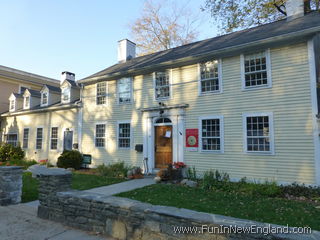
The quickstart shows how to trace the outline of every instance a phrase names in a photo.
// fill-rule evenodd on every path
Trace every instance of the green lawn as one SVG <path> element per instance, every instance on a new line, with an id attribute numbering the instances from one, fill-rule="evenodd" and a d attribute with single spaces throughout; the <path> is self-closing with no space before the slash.
<path id="1" fill-rule="evenodd" d="M 110 178 L 102 176 L 91 175 L 78 173 L 73 173 L 72 180 L 72 188 L 78 190 L 84 190 L 93 188 L 103 186 L 109 185 L 122 182 L 126 180 L 122 179 L 116 178 Z M 38 199 L 38 180 L 33 178 L 31 173 L 25 173 L 24 172 L 23 177 L 22 201 L 22 202 L 26 202 L 33 201 Z"/>
<path id="2" fill-rule="evenodd" d="M 132 199 L 157 205 L 174 206 L 174 207 L 190 209 L 202 212 L 212 213 L 235 217 L 237 218 L 248 219 L 263 222 L 300 227 L 301 226 L 308 226 L 315 230 L 320 230 L 320 209 L 315 207 L 312 203 L 301 202 L 279 198 L 274 198 L 259 196 L 254 196 L 246 194 L 233 192 L 233 193 L 216 190 L 207 191 L 200 188 L 192 188 L 181 186 L 173 185 L 157 184 L 138 189 L 128 192 L 118 194 L 118 196 Z"/>

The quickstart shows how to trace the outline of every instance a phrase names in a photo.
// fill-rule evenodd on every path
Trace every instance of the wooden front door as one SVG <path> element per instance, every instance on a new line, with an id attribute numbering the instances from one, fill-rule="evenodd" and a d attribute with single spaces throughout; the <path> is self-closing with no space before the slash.
<path id="1" fill-rule="evenodd" d="M 155 129 L 155 168 L 165 168 L 169 165 L 167 164 L 172 164 L 172 126 L 156 126 Z"/>

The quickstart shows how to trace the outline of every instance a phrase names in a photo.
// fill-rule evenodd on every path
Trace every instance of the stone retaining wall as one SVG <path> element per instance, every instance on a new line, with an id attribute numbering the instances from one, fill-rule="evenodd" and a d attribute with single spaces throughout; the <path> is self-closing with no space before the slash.
<path id="1" fill-rule="evenodd" d="M 21 167 L 13 166 L 2 166 L 4 167 L 0 167 L 0 206 L 8 205 L 13 204 L 17 204 L 21 202 L 22 188 L 22 169 Z"/>
<path id="2" fill-rule="evenodd" d="M 160 240 L 171 239 L 186 239 L 190 240 L 201 239 L 213 239 L 217 240 L 228 239 L 320 239 L 320 233 L 315 231 L 312 235 L 270 234 L 267 237 L 262 234 L 217 234 L 209 233 L 206 226 L 215 227 L 234 225 L 238 227 L 247 227 L 250 225 L 255 225 L 259 227 L 269 227 L 269 225 L 261 223 L 212 214 L 202 213 L 190 210 L 164 206 L 157 206 L 128 199 L 117 197 L 113 197 L 82 191 L 74 191 L 58 192 L 54 185 L 58 184 L 60 188 L 65 182 L 61 176 L 54 179 L 55 184 L 50 183 L 50 190 L 48 195 L 44 194 L 46 183 L 40 183 L 40 191 L 42 194 L 40 201 L 41 204 L 38 209 L 38 217 L 48 219 L 66 224 L 66 225 L 84 230 L 98 232 L 111 237 L 122 240 L 129 239 L 140 239 L 145 240 L 156 239 Z M 173 226 L 180 227 L 187 227 L 196 231 L 196 233 L 190 234 L 176 233 Z M 39 182 L 49 180 L 49 178 L 42 177 Z M 201 233 L 204 225 L 204 234 Z"/>

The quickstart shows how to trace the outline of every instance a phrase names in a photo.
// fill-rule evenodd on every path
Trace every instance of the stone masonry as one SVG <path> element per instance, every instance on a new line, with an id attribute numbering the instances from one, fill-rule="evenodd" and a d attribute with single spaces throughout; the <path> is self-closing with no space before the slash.
<path id="1" fill-rule="evenodd" d="M 40 182 L 40 205 L 38 209 L 38 217 L 59 222 L 72 227 L 84 230 L 99 232 L 107 236 L 122 240 L 148 240 L 153 239 L 164 240 L 185 239 L 190 240 L 201 239 L 205 240 L 210 239 L 220 240 L 225 239 L 292 239 L 320 239 L 320 233 L 315 231 L 310 234 L 286 234 L 272 233 L 265 235 L 262 233 L 251 234 L 247 233 L 238 234 L 224 233 L 212 233 L 212 227 L 228 227 L 231 225 L 235 227 L 242 227 L 255 226 L 261 228 L 279 227 L 279 226 L 239 219 L 213 214 L 202 213 L 190 210 L 164 206 L 157 206 L 133 200 L 83 191 L 69 191 L 71 184 L 71 173 L 67 171 L 60 171 L 58 169 L 45 173 L 47 170 L 38 175 Z M 186 227 L 194 233 L 184 233 L 175 231 L 174 227 Z"/>
<path id="2" fill-rule="evenodd" d="M 17 204 L 21 202 L 22 188 L 22 169 L 21 167 L 13 166 L 2 166 L 4 167 L 0 167 L 0 206 L 3 206 L 13 204 Z"/>

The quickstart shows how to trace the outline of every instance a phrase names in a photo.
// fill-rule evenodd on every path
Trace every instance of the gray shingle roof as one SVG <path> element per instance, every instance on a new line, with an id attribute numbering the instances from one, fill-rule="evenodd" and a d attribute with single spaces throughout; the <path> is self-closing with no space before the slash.
<path id="1" fill-rule="evenodd" d="M 40 91 L 35 90 L 31 89 L 27 89 L 30 93 L 32 97 L 36 97 L 40 98 L 41 96 L 41 95 Z"/>
<path id="2" fill-rule="evenodd" d="M 225 35 L 212 38 L 163 51 L 135 58 L 124 63 L 116 64 L 81 80 L 78 82 L 85 82 L 93 78 L 101 77 L 105 76 L 110 77 L 115 74 L 125 74 L 128 72 L 132 73 L 141 69 L 145 69 L 152 66 L 181 59 L 192 56 L 202 56 L 212 52 L 259 41 L 262 40 L 276 37 L 305 30 L 311 30 L 312 33 L 320 32 L 320 12 L 313 12 L 304 16 L 291 21 L 283 20 L 240 31 Z"/>
<path id="3" fill-rule="evenodd" d="M 43 85 L 45 86 L 50 90 L 48 91 L 58 92 L 56 93 L 61 93 L 61 89 L 58 87 L 57 87 L 50 85 Z"/>

